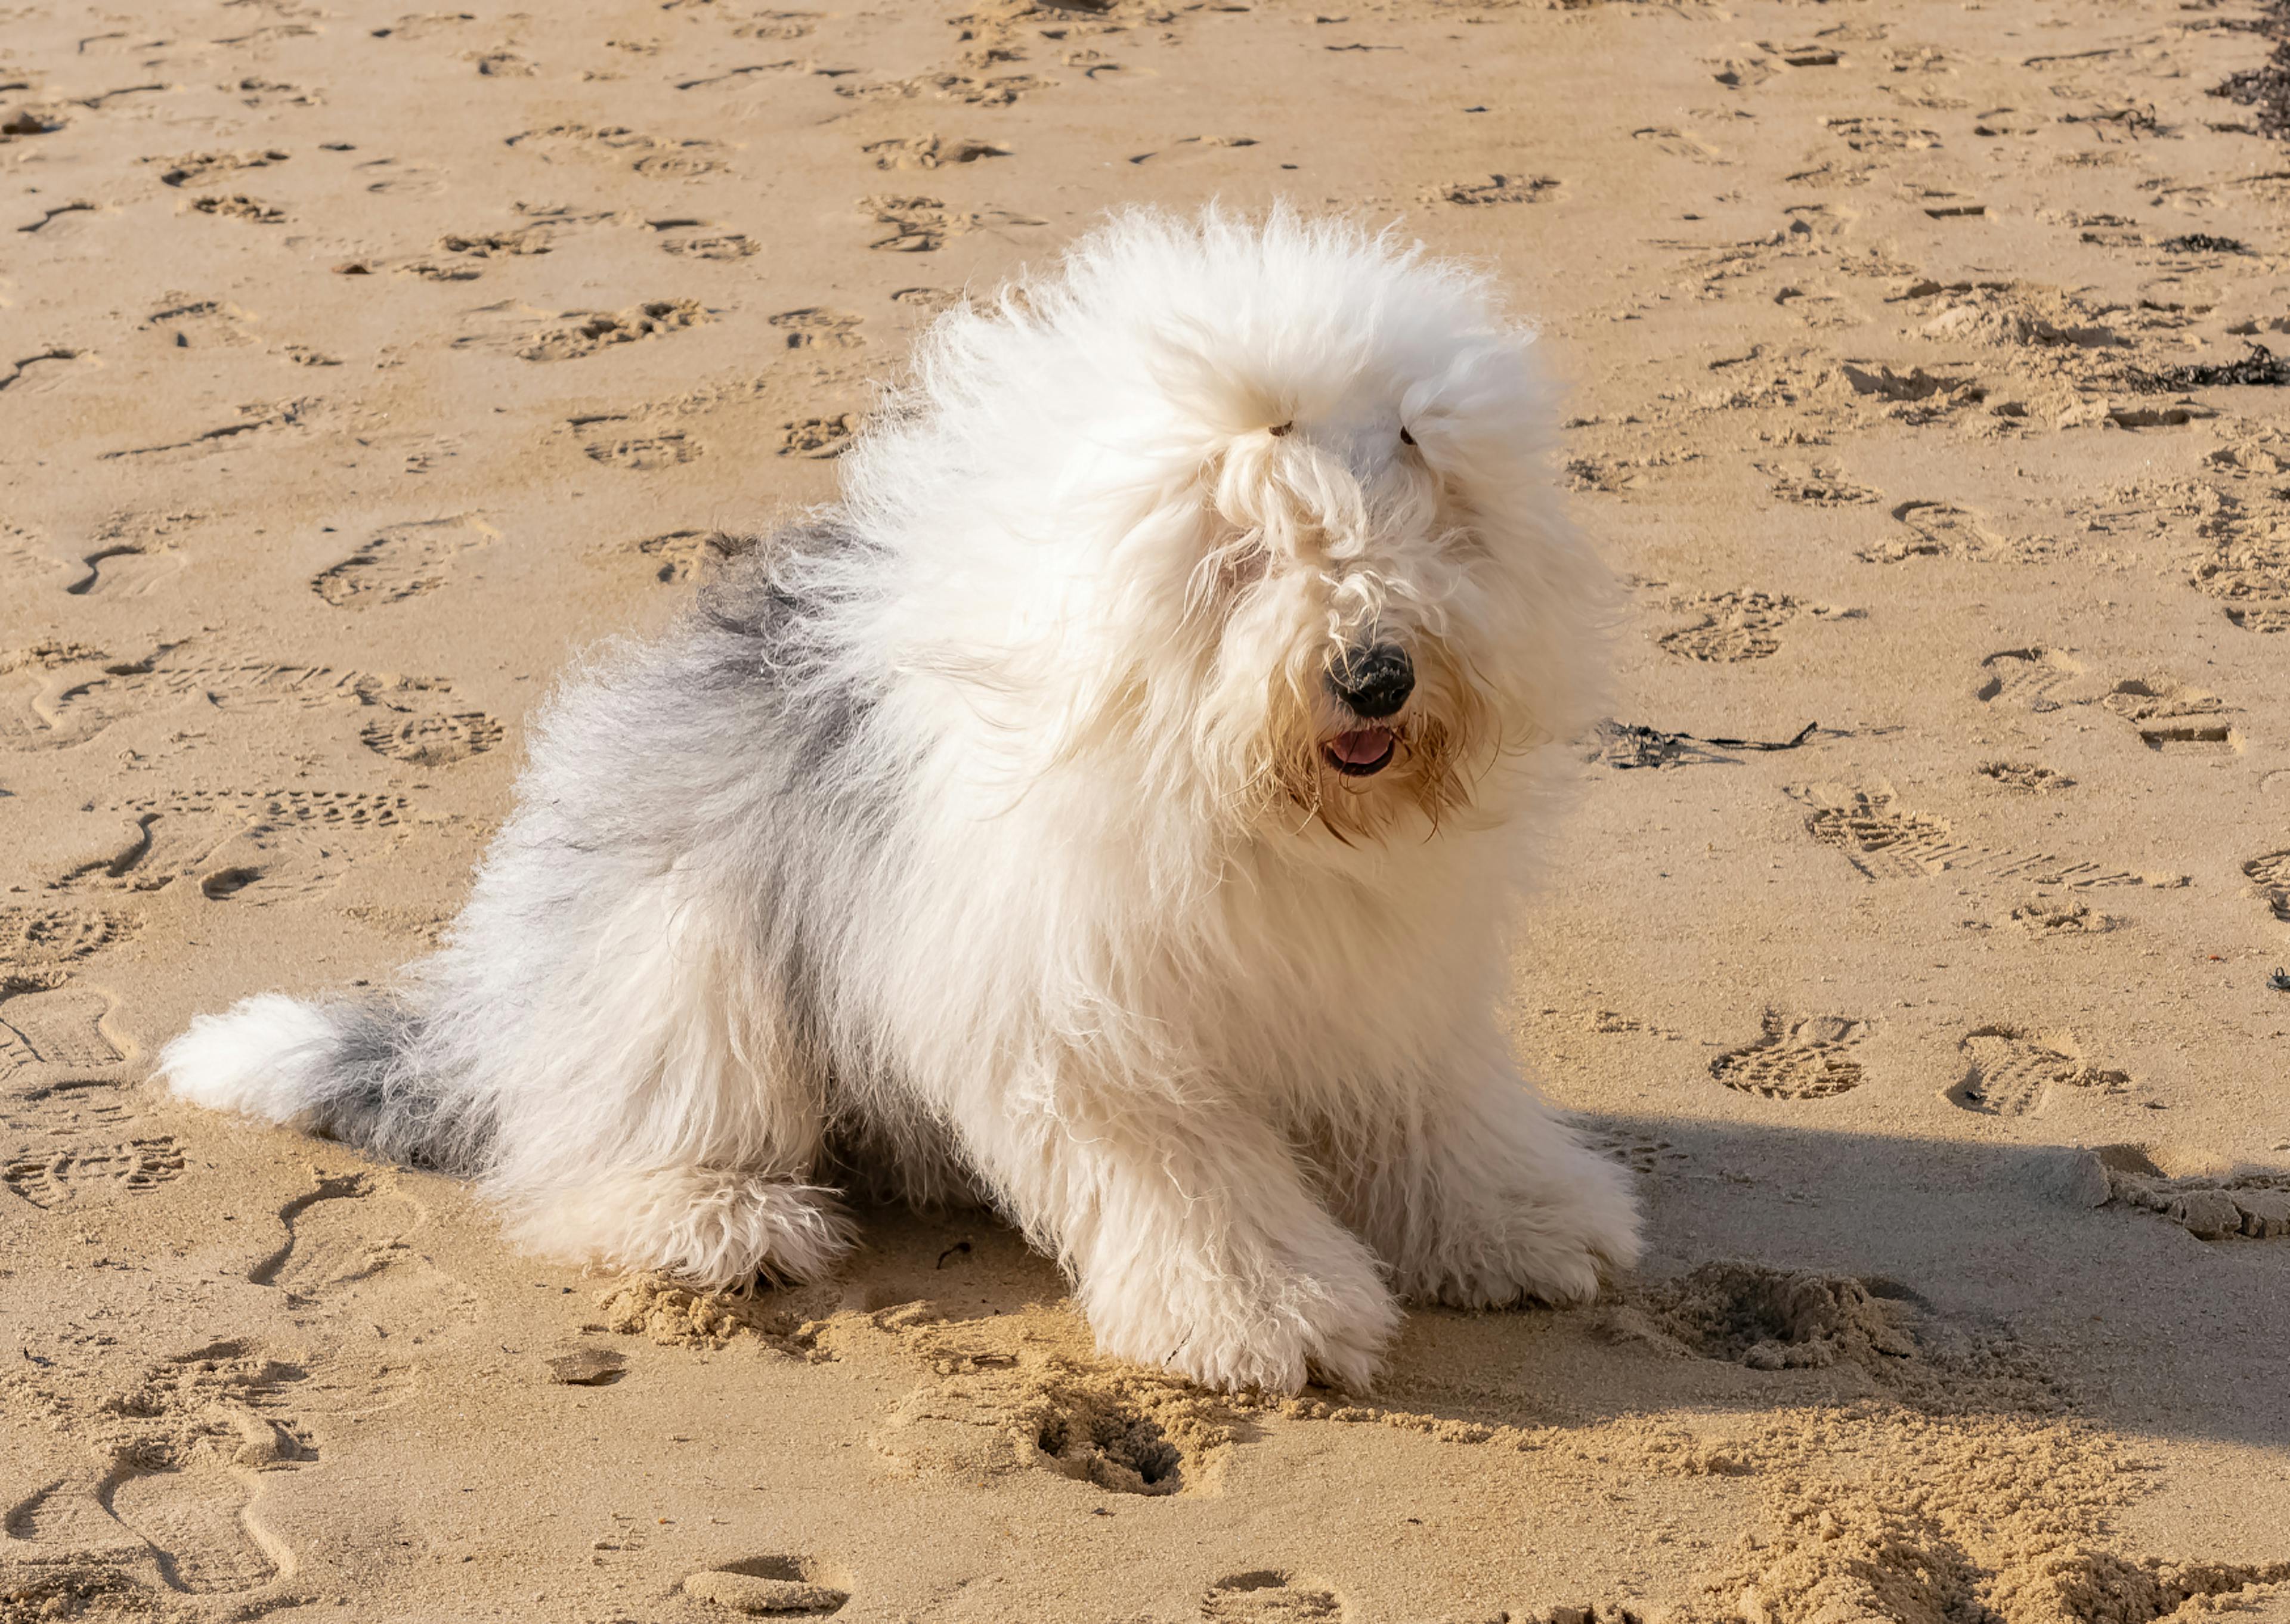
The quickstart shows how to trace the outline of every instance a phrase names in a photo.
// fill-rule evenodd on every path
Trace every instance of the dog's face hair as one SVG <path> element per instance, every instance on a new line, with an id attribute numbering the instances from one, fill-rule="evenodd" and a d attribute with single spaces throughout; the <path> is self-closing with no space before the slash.
<path id="1" fill-rule="evenodd" d="M 944 622 L 907 628 L 894 656 L 909 668 L 938 667 L 1010 736 L 1008 765 L 1024 780 L 1085 757 L 1092 775 L 1168 804 L 1190 828 L 1353 846 L 1432 833 L 1458 816 L 1501 819 L 1521 788 L 1517 754 L 1573 721 L 1594 567 L 1563 519 L 1546 460 L 1551 409 L 1528 356 L 1533 335 L 1502 319 L 1485 278 L 1344 226 L 1277 213 L 1257 229 L 1211 212 L 1197 222 L 1147 214 L 1082 241 L 1054 274 L 943 318 L 923 345 L 917 381 L 853 453 L 847 488 L 879 529 L 944 551 Z M 983 514 L 919 510 L 917 467 L 936 467 Z"/>

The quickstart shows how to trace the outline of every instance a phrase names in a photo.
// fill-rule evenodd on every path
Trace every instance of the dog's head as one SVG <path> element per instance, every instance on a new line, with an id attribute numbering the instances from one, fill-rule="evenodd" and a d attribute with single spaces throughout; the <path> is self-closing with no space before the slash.
<path id="1" fill-rule="evenodd" d="M 879 504 L 903 490 L 917 464 L 939 471 L 937 508 L 906 518 L 963 538 L 947 552 L 948 591 L 968 603 L 950 664 L 979 659 L 997 714 L 1041 746 L 1040 767 L 1083 760 L 1202 823 L 1357 844 L 1420 832 L 1476 811 L 1499 816 L 1518 778 L 1504 764 L 1574 718 L 1594 565 L 1563 519 L 1547 462 L 1550 408 L 1528 356 L 1533 335 L 1504 320 L 1483 276 L 1337 221 L 1308 221 L 1283 210 L 1260 221 L 1129 213 L 1077 244 L 1054 276 L 1021 285 L 992 308 L 945 317 L 925 347 L 917 385 L 858 454 L 853 489 Z"/>

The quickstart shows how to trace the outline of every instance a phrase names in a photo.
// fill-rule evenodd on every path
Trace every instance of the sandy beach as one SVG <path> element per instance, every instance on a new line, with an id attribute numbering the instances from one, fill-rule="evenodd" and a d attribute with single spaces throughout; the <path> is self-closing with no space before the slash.
<path id="1" fill-rule="evenodd" d="M 2290 12 L 2211 0 L 1191 4 L 1106 0 L 808 10 L 700 0 L 406 13 L 348 0 L 0 1 L 0 1624 L 83 1618 L 677 1624 L 762 1615 L 869 1623 L 2109 1624 L 2290 1617 Z M 833 1281 L 721 1301 L 519 1256 L 460 1184 L 178 1106 L 146 1082 L 155 1052 L 192 1016 L 253 992 L 379 983 L 438 940 L 510 799 L 530 715 L 584 648 L 664 624 L 734 538 L 834 494 L 837 456 L 934 312 L 1055 252 L 1114 204 L 1345 211 L 1496 269 L 1567 389 L 1559 482 L 1623 586 L 1605 727 L 1556 746 L 1573 803 L 1518 947 L 1507 1018 L 1523 1061 L 1641 1186 L 1651 1257 L 1588 1309 L 1414 1313 L 1374 1393 L 1225 1397 L 1098 1356 L 1055 1269 L 984 1212 L 867 1212 L 859 1259 Z"/>

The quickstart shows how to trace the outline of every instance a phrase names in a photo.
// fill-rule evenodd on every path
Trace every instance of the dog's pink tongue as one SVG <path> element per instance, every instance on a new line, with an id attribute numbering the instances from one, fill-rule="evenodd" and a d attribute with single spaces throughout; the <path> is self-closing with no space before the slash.
<path id="1" fill-rule="evenodd" d="M 1364 765 L 1377 762 L 1391 749 L 1393 736 L 1389 730 L 1382 727 L 1371 727 L 1341 733 L 1329 741 L 1329 748 L 1337 758 L 1347 764 Z"/>

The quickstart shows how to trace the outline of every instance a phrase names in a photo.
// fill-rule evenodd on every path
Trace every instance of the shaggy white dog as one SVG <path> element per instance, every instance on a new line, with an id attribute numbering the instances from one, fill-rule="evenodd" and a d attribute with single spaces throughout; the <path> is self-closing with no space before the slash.
<path id="1" fill-rule="evenodd" d="M 1469 1307 L 1583 1300 L 1639 1247 L 1622 1172 L 1583 1148 L 1523 1082 L 1497 1020 L 1506 931 L 1537 842 L 1529 747 L 1577 723 L 1597 569 L 1559 512 L 1545 460 L 1550 414 L 1528 347 L 1478 276 L 1353 228 L 1281 212 L 1260 221 L 1131 212 L 1077 244 L 1054 273 L 936 323 L 913 371 L 845 460 L 845 499 L 739 558 L 660 643 L 611 652 L 566 685 L 540 716 L 517 802 L 447 943 L 388 1000 L 311 1004 L 268 994 L 194 1023 L 162 1060 L 176 1093 L 474 1177 L 534 1248 L 725 1287 L 829 1271 L 853 1238 L 835 1187 L 855 1180 L 918 1201 L 982 1192 L 1067 1268 L 1104 1350 L 1225 1387 L 1365 1386 L 1408 1299 Z"/>

